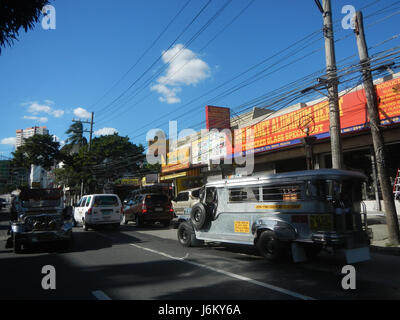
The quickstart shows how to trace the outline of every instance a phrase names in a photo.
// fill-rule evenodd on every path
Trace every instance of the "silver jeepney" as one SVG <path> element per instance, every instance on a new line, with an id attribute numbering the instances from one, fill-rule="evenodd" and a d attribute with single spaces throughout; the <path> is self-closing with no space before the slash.
<path id="1" fill-rule="evenodd" d="M 367 225 L 366 210 L 361 200 L 361 187 L 366 177 L 358 172 L 330 169 L 322 169 L 274 174 L 257 177 L 250 177 L 216 181 L 206 184 L 199 204 L 193 207 L 187 220 L 178 227 L 178 240 L 182 245 L 190 246 L 203 241 L 212 241 L 256 245 L 262 255 L 268 259 L 277 260 L 291 251 L 294 261 L 301 261 L 316 254 L 323 248 L 343 249 L 348 263 L 369 260 L 369 245 L 372 234 Z"/>

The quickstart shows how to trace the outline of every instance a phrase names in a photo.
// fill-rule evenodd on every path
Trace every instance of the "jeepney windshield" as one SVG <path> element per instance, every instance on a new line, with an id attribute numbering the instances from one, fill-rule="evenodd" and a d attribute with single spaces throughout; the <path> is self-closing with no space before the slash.
<path id="1" fill-rule="evenodd" d="M 20 196 L 21 203 L 22 207 L 27 208 L 50 207 L 54 207 L 59 206 L 61 201 L 62 195 L 62 191 L 57 189 L 30 189 L 21 191 Z"/>
<path id="2" fill-rule="evenodd" d="M 361 186 L 361 182 L 359 181 L 347 179 L 344 180 L 327 179 L 323 180 L 316 180 L 314 192 L 311 192 L 312 196 L 325 201 L 331 201 L 334 205 L 347 206 L 351 206 L 355 203 L 361 202 L 362 198 Z"/>

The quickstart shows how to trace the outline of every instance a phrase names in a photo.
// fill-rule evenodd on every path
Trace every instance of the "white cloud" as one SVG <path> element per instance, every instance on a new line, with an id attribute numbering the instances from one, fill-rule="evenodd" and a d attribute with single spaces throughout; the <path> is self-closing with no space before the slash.
<path id="1" fill-rule="evenodd" d="M 195 85 L 207 78 L 211 76 L 210 68 L 207 63 L 200 59 L 198 57 L 194 52 L 186 48 L 182 44 L 178 44 L 169 50 L 163 52 L 162 60 L 166 64 L 168 64 L 168 68 L 165 75 L 158 78 L 157 80 L 158 84 L 151 87 L 151 90 L 156 91 L 161 94 L 160 101 L 170 103 L 168 104 L 177 103 L 181 101 L 176 95 L 180 91 L 182 86 L 186 86 Z"/>
<path id="2" fill-rule="evenodd" d="M 162 95 L 159 99 L 162 102 L 166 102 L 169 104 L 178 103 L 182 100 L 176 96 L 176 93 L 181 91 L 181 88 L 174 88 L 170 89 L 164 85 L 162 84 L 158 84 L 151 87 L 152 91 L 156 91 Z"/>
<path id="3" fill-rule="evenodd" d="M 16 142 L 16 137 L 7 137 L 9 138 L 5 138 L 1 139 L 0 143 L 6 145 L 10 145 L 15 146 Z"/>
<path id="4" fill-rule="evenodd" d="M 23 119 L 32 120 L 34 120 L 38 122 L 45 123 L 48 121 L 48 118 L 46 117 L 28 116 L 24 116 Z"/>
<path id="5" fill-rule="evenodd" d="M 91 113 L 89 113 L 86 109 L 82 108 L 78 107 L 80 108 L 75 108 L 73 111 L 74 115 L 80 118 L 91 118 Z"/>
<path id="6" fill-rule="evenodd" d="M 33 102 L 29 103 L 28 112 L 34 115 L 38 115 L 40 113 L 45 113 L 53 116 L 57 118 L 58 118 L 64 115 L 64 110 L 52 110 L 54 109 L 47 104 L 55 104 L 54 103 L 54 102 L 50 100 L 45 100 L 46 104 L 40 104 L 36 102 Z M 25 105 L 27 104 L 23 104 L 21 105 Z"/>
<path id="7" fill-rule="evenodd" d="M 118 133 L 118 131 L 114 128 L 104 128 L 100 129 L 94 132 L 96 136 L 97 135 L 99 136 L 106 135 L 113 135 L 114 133 Z"/>

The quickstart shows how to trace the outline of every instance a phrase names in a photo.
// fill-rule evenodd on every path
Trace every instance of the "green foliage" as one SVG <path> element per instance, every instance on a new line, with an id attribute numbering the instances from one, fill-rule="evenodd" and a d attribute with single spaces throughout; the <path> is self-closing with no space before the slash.
<path id="1" fill-rule="evenodd" d="M 46 170 L 49 170 L 54 164 L 63 159 L 59 150 L 60 146 L 59 142 L 53 141 L 53 137 L 49 135 L 35 135 L 25 140 L 25 144 L 17 148 L 16 152 L 12 152 L 13 157 L 12 162 L 12 167 L 21 167 L 29 169 L 32 164 L 37 165 L 42 167 Z"/>
<path id="2" fill-rule="evenodd" d="M 64 161 L 64 168 L 56 170 L 56 182 L 67 185 L 73 189 L 80 190 L 81 181 L 88 185 L 91 192 L 94 192 L 101 188 L 108 181 L 114 181 L 122 177 L 127 174 L 134 175 L 139 175 L 145 164 L 145 157 L 143 145 L 138 146 L 130 142 L 128 137 L 123 137 L 116 134 L 97 137 L 92 140 L 90 151 L 88 145 L 83 145 L 76 153 L 69 153 L 67 148 L 64 147 L 62 152 Z"/>
<path id="3" fill-rule="evenodd" d="M 38 22 L 41 15 L 41 10 L 45 5 L 49 4 L 49 0 L 0 0 L 0 54 L 1 52 L 1 48 L 7 45 L 11 46 L 19 34 L 20 28 L 23 28 L 26 33 L 29 29 L 33 29 L 34 25 Z"/>
<path id="4" fill-rule="evenodd" d="M 72 123 L 66 132 L 69 136 L 66 140 L 67 145 L 65 146 L 77 145 L 80 147 L 86 145 L 87 145 L 87 139 L 84 137 L 83 132 L 83 126 L 82 122 L 77 121 Z"/>

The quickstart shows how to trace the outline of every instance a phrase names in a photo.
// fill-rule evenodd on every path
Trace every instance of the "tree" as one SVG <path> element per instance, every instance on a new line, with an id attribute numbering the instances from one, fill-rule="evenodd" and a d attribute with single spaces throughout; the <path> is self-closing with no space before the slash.
<path id="1" fill-rule="evenodd" d="M 76 121 L 71 124 L 69 128 L 66 132 L 69 136 L 66 140 L 67 145 L 68 144 L 77 145 L 80 147 L 84 145 L 87 145 L 87 140 L 83 135 L 83 126 L 82 122 L 78 121 Z"/>
<path id="2" fill-rule="evenodd" d="M 16 151 L 12 153 L 13 157 L 12 162 L 12 167 L 21 167 L 29 169 L 32 164 L 43 167 L 46 170 L 50 170 L 54 163 L 63 160 L 59 149 L 60 147 L 60 143 L 55 141 L 52 136 L 48 135 L 35 135 L 31 137 L 24 140 L 24 145 L 18 147 Z"/>
<path id="3" fill-rule="evenodd" d="M 83 180 L 85 186 L 89 186 L 89 192 L 101 192 L 103 185 L 109 180 L 113 181 L 126 175 L 140 175 L 145 165 L 145 157 L 143 145 L 137 145 L 130 142 L 128 137 L 123 137 L 116 134 L 97 137 L 92 140 L 90 152 L 87 145 L 82 146 L 77 153 L 64 156 L 64 167 L 56 171 L 56 182 L 67 185 L 76 190 L 80 190 L 80 185 Z M 98 185 L 100 190 L 96 190 Z"/>
<path id="4" fill-rule="evenodd" d="M 0 54 L 2 47 L 11 46 L 19 35 L 20 28 L 23 28 L 26 33 L 29 29 L 33 29 L 35 24 L 39 21 L 42 9 L 45 5 L 49 4 L 49 0 L 0 0 Z"/>

